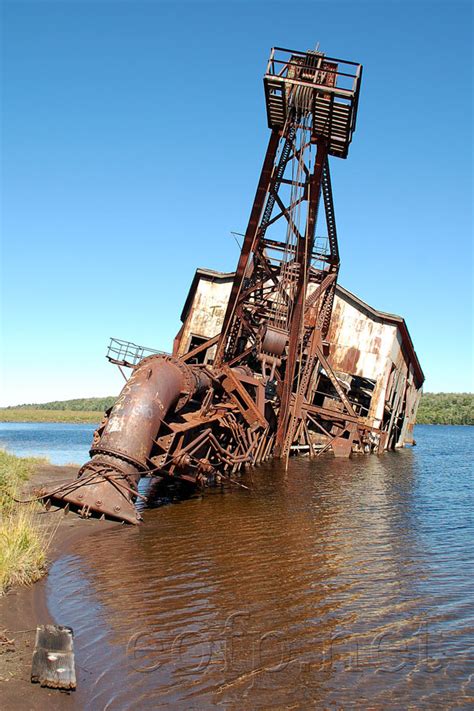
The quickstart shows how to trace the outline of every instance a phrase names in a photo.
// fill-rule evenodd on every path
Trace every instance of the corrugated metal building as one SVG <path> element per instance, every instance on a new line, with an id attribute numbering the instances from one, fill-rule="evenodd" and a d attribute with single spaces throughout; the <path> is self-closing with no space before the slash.
<path id="1" fill-rule="evenodd" d="M 368 425 L 382 429 L 387 435 L 386 447 L 390 448 L 413 444 L 413 428 L 424 376 L 403 317 L 378 311 L 338 284 L 327 340 L 329 353 L 328 359 L 349 399 Z M 220 332 L 235 273 L 222 273 L 205 269 L 197 269 L 181 315 L 182 326 L 174 342 L 174 354 L 181 356 Z M 335 401 L 330 398 L 331 384 L 327 377 L 327 393 L 324 392 L 325 380 L 323 376 L 320 397 L 322 406 L 330 406 Z M 200 362 L 212 362 L 216 350 L 214 346 L 198 355 Z"/>

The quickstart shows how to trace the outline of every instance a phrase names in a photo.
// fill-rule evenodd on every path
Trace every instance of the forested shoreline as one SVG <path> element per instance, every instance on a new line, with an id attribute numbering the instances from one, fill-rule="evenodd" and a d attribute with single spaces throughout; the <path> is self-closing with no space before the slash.
<path id="1" fill-rule="evenodd" d="M 58 422 L 99 422 L 103 412 L 114 404 L 116 398 L 112 396 L 100 398 L 85 398 L 51 402 L 39 404 L 25 404 L 12 407 L 0 408 L 0 421 L 24 422 L 29 421 Z M 418 410 L 417 423 L 423 424 L 474 425 L 474 393 L 424 393 Z"/>
<path id="2" fill-rule="evenodd" d="M 3 408 L 0 410 L 19 410 L 23 409 L 32 410 L 48 410 L 91 411 L 98 411 L 102 412 L 109 408 L 114 404 L 117 397 L 109 396 L 100 398 L 96 397 L 57 401 L 53 401 L 39 404 L 35 403 L 24 404 Z"/>
<path id="3" fill-rule="evenodd" d="M 463 425 L 474 425 L 474 393 L 431 393 L 427 392 L 422 396 L 417 415 L 417 424 L 440 424 Z"/>

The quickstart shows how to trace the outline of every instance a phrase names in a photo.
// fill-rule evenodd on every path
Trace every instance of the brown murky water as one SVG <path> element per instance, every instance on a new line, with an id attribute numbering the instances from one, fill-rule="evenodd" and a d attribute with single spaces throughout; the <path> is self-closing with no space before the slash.
<path id="1" fill-rule="evenodd" d="M 294 459 L 287 474 L 275 463 L 253 471 L 251 493 L 238 489 L 223 494 L 213 491 L 200 498 L 144 512 L 146 525 L 136 528 L 120 526 L 80 542 L 74 554 L 63 557 L 54 564 L 48 580 L 49 607 L 57 622 L 73 626 L 79 687 L 70 704 L 87 709 L 224 708 L 233 709 L 304 708 L 474 708 L 474 609 L 473 592 L 474 534 L 471 461 L 466 450 L 472 448 L 472 428 L 418 427 L 418 448 L 376 457 L 356 457 L 349 461 Z"/>

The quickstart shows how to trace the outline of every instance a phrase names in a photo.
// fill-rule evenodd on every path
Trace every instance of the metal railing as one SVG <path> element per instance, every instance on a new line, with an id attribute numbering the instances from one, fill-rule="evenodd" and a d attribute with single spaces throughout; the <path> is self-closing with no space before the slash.
<path id="1" fill-rule="evenodd" d="M 118 365 L 133 367 L 144 358 L 150 355 L 170 355 L 163 351 L 141 346 L 131 342 L 111 337 L 106 356 L 109 361 Z"/>
<path id="2" fill-rule="evenodd" d="M 324 73 L 332 76 L 333 87 L 324 86 L 325 91 L 331 91 L 339 96 L 356 95 L 358 91 L 363 67 L 358 63 L 326 56 L 322 53 L 303 52 L 279 47 L 273 47 L 267 65 L 266 77 L 278 79 L 290 79 L 288 72 L 292 70 L 301 74 L 301 69 L 306 69 L 314 74 L 313 80 L 305 80 L 300 76 L 297 81 L 301 83 L 307 83 L 314 86 L 314 81 L 321 68 L 317 68 L 308 63 L 308 59 L 319 56 L 324 64 Z"/>

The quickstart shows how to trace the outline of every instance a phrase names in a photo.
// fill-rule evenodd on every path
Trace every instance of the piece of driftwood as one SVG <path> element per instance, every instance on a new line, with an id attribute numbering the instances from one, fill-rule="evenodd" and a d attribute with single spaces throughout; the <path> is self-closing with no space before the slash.
<path id="1" fill-rule="evenodd" d="M 71 690 L 76 688 L 76 681 L 73 646 L 73 632 L 71 628 L 57 625 L 46 625 L 37 627 L 35 648 L 32 661 L 31 681 L 46 687 Z"/>

